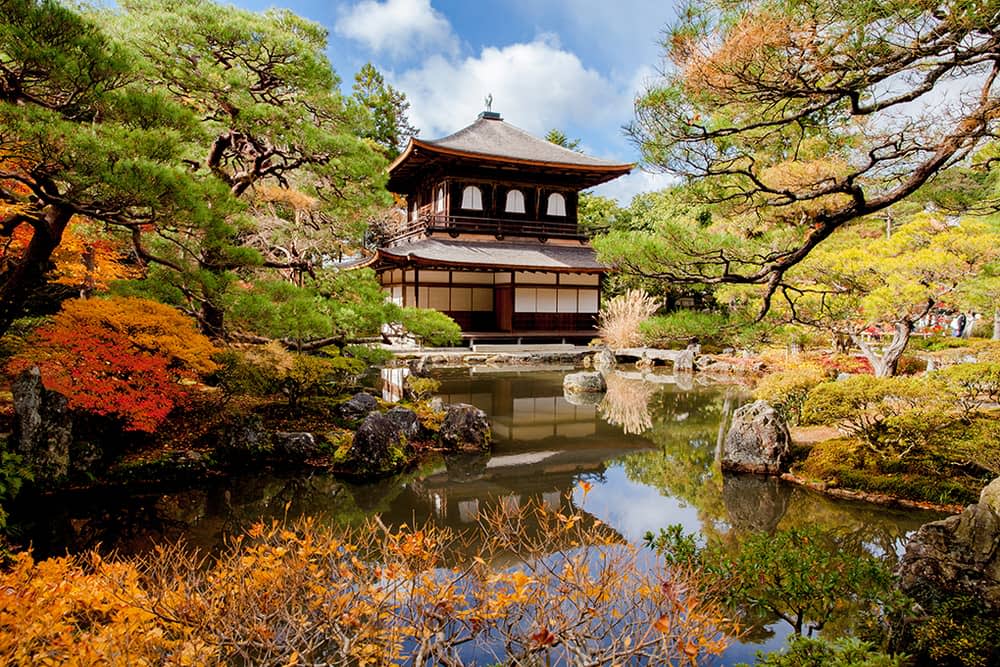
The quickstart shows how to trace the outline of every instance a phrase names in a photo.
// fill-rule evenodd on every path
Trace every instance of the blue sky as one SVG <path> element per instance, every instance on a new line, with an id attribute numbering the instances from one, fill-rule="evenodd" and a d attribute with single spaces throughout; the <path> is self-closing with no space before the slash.
<path id="1" fill-rule="evenodd" d="M 234 0 L 235 5 L 256 10 L 279 5 L 320 23 L 330 30 L 330 59 L 348 90 L 354 74 L 365 62 L 372 61 L 411 101 L 411 121 L 421 129 L 420 136 L 431 140 L 451 133 L 473 121 L 488 93 L 494 95 L 493 109 L 503 114 L 505 120 L 540 136 L 553 127 L 582 140 L 582 150 L 595 156 L 622 161 L 638 161 L 638 152 L 624 136 L 621 127 L 631 119 L 633 97 L 655 73 L 662 57 L 659 44 L 664 28 L 674 19 L 674 2 L 658 0 L 379 0 Z M 668 177 L 636 170 L 633 174 L 601 187 L 598 192 L 627 203 L 634 193 L 664 187 Z"/>

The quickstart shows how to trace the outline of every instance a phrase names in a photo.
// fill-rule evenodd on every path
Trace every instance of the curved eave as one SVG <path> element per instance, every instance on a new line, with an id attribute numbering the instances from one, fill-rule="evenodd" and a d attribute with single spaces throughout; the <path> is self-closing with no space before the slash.
<path id="1" fill-rule="evenodd" d="M 379 249 L 378 254 L 380 259 L 393 263 L 408 265 L 431 267 L 446 267 L 464 269 L 475 269 L 501 271 L 527 271 L 553 273 L 598 274 L 606 273 L 610 268 L 604 267 L 540 266 L 536 264 L 530 264 L 520 265 L 508 263 L 501 264 L 484 262 L 468 262 L 421 257 L 413 254 L 400 254 L 392 253 L 390 249 Z"/>
<path id="2" fill-rule="evenodd" d="M 432 143 L 411 138 L 405 150 L 387 167 L 391 183 L 395 171 L 404 165 L 411 157 L 416 149 L 437 155 L 497 164 L 511 164 L 528 167 L 562 170 L 567 172 L 595 174 L 600 177 L 599 183 L 627 174 L 635 167 L 637 163 L 611 164 L 589 164 L 536 160 L 445 148 Z"/>

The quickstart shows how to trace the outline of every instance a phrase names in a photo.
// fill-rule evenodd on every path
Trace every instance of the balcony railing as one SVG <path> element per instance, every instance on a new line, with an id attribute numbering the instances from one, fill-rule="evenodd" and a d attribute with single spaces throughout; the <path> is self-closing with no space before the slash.
<path id="1" fill-rule="evenodd" d="M 552 239 L 568 239 L 584 241 L 587 237 L 579 229 L 575 223 L 503 218 L 492 218 L 465 216 L 421 215 L 418 219 L 409 222 L 389 240 L 395 242 L 406 240 L 419 236 L 446 235 L 453 238 L 463 234 L 491 235 L 498 239 L 513 238 L 536 238 L 542 242 Z"/>

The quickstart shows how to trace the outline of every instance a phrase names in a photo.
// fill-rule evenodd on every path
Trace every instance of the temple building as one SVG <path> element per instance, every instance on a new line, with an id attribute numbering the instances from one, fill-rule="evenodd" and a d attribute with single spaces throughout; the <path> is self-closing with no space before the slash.
<path id="1" fill-rule="evenodd" d="M 578 229 L 577 206 L 580 191 L 628 173 L 634 165 L 608 162 L 547 142 L 503 121 L 499 113 L 483 111 L 472 125 L 434 142 L 414 138 L 389 168 L 388 190 L 406 197 L 406 221 L 383 238 L 375 267 L 391 299 L 399 305 L 434 308 L 451 316 L 462 328 L 467 339 L 523 339 L 582 338 L 592 336 L 600 298 L 601 278 L 607 269 L 598 262 L 586 238 Z"/>

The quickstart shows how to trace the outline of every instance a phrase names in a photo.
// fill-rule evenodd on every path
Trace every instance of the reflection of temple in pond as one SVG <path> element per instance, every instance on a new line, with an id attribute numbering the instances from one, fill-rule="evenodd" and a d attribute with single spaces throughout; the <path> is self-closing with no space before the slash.
<path id="1" fill-rule="evenodd" d="M 422 502 L 412 499 L 401 509 L 417 520 L 427 519 L 457 527 L 472 525 L 484 509 L 498 504 L 510 510 L 532 504 L 568 509 L 569 498 L 581 479 L 602 477 L 610 459 L 623 453 L 650 448 L 649 442 L 641 438 L 623 437 L 621 428 L 607 423 L 601 417 L 596 405 L 570 403 L 563 395 L 562 382 L 563 372 L 529 373 L 506 372 L 481 376 L 466 374 L 441 376 L 442 385 L 438 394 L 446 402 L 472 404 L 484 410 L 490 417 L 494 437 L 492 454 L 449 457 L 443 466 L 411 482 L 408 490 L 419 496 Z M 427 517 L 420 516 L 421 505 L 430 511 Z"/>
<path id="2" fill-rule="evenodd" d="M 446 403 L 470 403 L 489 414 L 495 443 L 530 442 L 576 438 L 585 438 L 596 435 L 603 422 L 597 416 L 595 405 L 575 405 L 563 398 L 562 373 L 523 375 L 516 373 L 496 375 L 485 380 L 482 376 L 470 376 L 443 379 L 439 394 Z M 614 429 L 606 429 L 609 434 Z"/>

